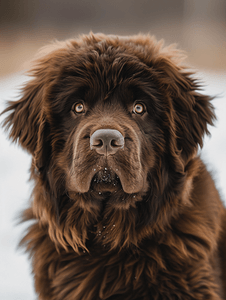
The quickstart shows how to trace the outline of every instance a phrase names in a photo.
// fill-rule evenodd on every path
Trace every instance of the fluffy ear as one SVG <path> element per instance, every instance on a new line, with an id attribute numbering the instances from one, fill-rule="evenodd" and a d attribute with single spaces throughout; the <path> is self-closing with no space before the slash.
<path id="1" fill-rule="evenodd" d="M 192 154 L 193 156 L 195 150 L 197 150 L 198 144 L 201 148 L 203 145 L 203 138 L 204 134 L 209 134 L 208 125 L 213 125 L 213 121 L 215 118 L 214 111 L 213 107 L 211 103 L 212 98 L 208 96 L 200 94 L 197 90 L 198 88 L 195 82 L 187 78 L 188 82 L 190 81 L 190 86 L 188 90 L 184 89 L 180 87 L 180 91 L 174 88 L 173 101 L 175 112 L 175 119 L 177 131 L 176 133 L 177 137 L 177 141 L 178 149 L 182 151 L 182 154 L 186 161 Z"/>
<path id="2" fill-rule="evenodd" d="M 18 141 L 21 146 L 33 155 L 36 166 L 39 169 L 43 167 L 45 154 L 47 150 L 48 146 L 48 126 L 45 117 L 44 109 L 43 105 L 43 101 L 45 86 L 44 76 L 37 76 L 28 83 L 26 85 L 23 90 L 23 95 L 20 100 L 14 102 L 12 101 L 9 102 L 7 107 L 2 113 L 10 112 L 4 121 L 3 125 L 9 132 L 9 136 L 14 142 Z"/>
<path id="3" fill-rule="evenodd" d="M 172 61 L 172 57 L 169 54 L 169 58 L 165 57 L 160 59 L 158 63 L 158 70 L 160 70 L 160 82 L 163 82 L 162 86 L 166 92 L 166 96 L 170 98 L 169 100 L 171 103 L 173 110 L 173 115 L 175 126 L 175 131 L 177 142 L 177 148 L 180 152 L 185 162 L 192 156 L 199 146 L 203 147 L 203 138 L 204 134 L 209 134 L 208 125 L 212 125 L 215 118 L 214 110 L 211 102 L 212 98 L 208 96 L 199 93 L 200 87 L 196 80 L 193 73 L 185 71 L 185 68 L 179 66 Z"/>
<path id="4" fill-rule="evenodd" d="M 44 98 L 46 97 L 47 91 L 51 85 L 56 79 L 59 73 L 59 70 L 63 59 L 68 53 L 68 49 L 77 47 L 77 43 L 68 42 L 56 42 L 42 49 L 39 54 L 39 58 L 34 62 L 34 66 L 30 73 L 33 78 L 30 82 L 27 83 L 22 91 L 22 95 L 21 99 L 15 102 L 10 101 L 7 108 L 2 112 L 4 113 L 11 112 L 6 118 L 3 126 L 10 131 L 9 137 L 15 142 L 18 141 L 21 146 L 33 155 L 35 165 L 40 171 L 48 162 L 48 155 L 51 150 L 50 135 L 50 127 L 46 119 L 45 104 Z"/>

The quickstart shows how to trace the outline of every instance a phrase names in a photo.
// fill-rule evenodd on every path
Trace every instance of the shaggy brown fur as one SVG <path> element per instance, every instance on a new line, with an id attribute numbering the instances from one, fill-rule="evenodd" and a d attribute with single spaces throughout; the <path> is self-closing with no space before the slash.
<path id="1" fill-rule="evenodd" d="M 10 137 L 33 155 L 31 177 L 35 184 L 30 208 L 24 212 L 24 220 L 34 220 L 22 242 L 32 258 L 36 290 L 41 300 L 116 300 L 215 299 L 226 299 L 226 272 L 225 268 L 226 230 L 225 210 L 210 175 L 197 154 L 198 145 L 202 147 L 203 136 L 208 133 L 207 125 L 212 123 L 214 116 L 209 97 L 198 93 L 199 86 L 193 75 L 180 65 L 181 53 L 172 47 L 165 48 L 151 36 L 121 37 L 89 34 L 78 39 L 55 44 L 39 58 L 31 72 L 33 79 L 24 86 L 22 98 L 16 102 L 11 102 L 4 112 L 10 112 L 4 124 L 10 131 Z M 107 131 L 115 134 L 120 138 L 112 138 L 109 145 L 97 134 Z"/>

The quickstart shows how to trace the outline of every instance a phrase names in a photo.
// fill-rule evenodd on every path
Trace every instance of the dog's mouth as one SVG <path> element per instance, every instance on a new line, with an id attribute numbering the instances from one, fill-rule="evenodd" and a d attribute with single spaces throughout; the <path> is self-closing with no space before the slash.
<path id="1" fill-rule="evenodd" d="M 75 165 L 69 173 L 68 184 L 68 190 L 73 190 L 80 193 L 88 193 L 97 192 L 101 194 L 105 192 L 116 193 L 114 192 L 122 191 L 128 194 L 132 194 L 147 191 L 148 185 L 146 180 L 146 176 L 142 168 L 138 168 L 140 165 L 134 167 L 134 164 L 128 162 L 124 165 L 121 163 L 117 164 L 109 158 L 108 162 L 106 159 L 96 161 L 95 165 L 89 166 L 83 164 Z"/>
<path id="2" fill-rule="evenodd" d="M 121 182 L 119 177 L 113 170 L 106 167 L 104 169 L 97 172 L 93 177 L 91 181 L 91 189 L 100 192 L 98 193 L 107 192 L 113 192 L 122 189 L 122 187 Z"/>

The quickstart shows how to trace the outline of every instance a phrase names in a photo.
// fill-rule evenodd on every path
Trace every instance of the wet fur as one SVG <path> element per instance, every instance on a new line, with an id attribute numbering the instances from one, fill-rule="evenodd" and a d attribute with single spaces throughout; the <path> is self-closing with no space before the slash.
<path id="1" fill-rule="evenodd" d="M 225 243 L 226 227 L 225 211 L 213 181 L 197 154 L 198 145 L 202 147 L 203 136 L 208 133 L 207 124 L 213 124 L 214 115 L 210 97 L 199 94 L 199 85 L 192 74 L 181 65 L 181 53 L 172 47 L 164 48 L 162 43 L 149 36 L 121 37 L 89 34 L 78 39 L 55 44 L 44 50 L 31 72 L 32 79 L 24 86 L 21 100 L 10 103 L 5 112 L 11 112 L 6 118 L 4 126 L 10 130 L 10 138 L 17 142 L 32 155 L 31 177 L 34 183 L 31 207 L 24 212 L 23 220 L 34 220 L 21 243 L 31 255 L 34 275 L 36 292 L 42 300 L 104 300 L 191 299 L 226 299 Z M 99 128 L 110 128 L 119 130 L 125 138 L 125 148 L 107 159 L 90 149 L 89 140 L 91 134 Z M 139 100 L 145 104 L 147 111 L 141 117 L 132 113 L 134 103 Z M 77 116 L 71 109 L 74 103 L 84 101 L 86 112 Z M 104 173 L 112 180 L 104 183 Z"/>

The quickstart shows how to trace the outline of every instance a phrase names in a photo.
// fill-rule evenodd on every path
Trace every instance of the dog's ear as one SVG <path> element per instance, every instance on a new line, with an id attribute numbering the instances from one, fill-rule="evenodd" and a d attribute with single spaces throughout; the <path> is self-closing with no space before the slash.
<path id="1" fill-rule="evenodd" d="M 185 75 L 181 75 L 184 81 L 185 79 L 189 84 L 189 89 L 184 89 L 183 87 L 177 88 L 173 88 L 174 91 L 172 95 L 173 102 L 175 113 L 175 120 L 177 131 L 176 133 L 177 137 L 177 141 L 178 149 L 182 151 L 182 153 L 187 160 L 192 154 L 193 156 L 195 150 L 197 150 L 198 144 L 202 149 L 203 143 L 203 138 L 205 134 L 209 135 L 208 125 L 212 125 L 215 118 L 214 110 L 211 102 L 212 98 L 206 95 L 199 93 L 197 84 L 191 79 Z"/>
<path id="2" fill-rule="evenodd" d="M 159 79 L 165 92 L 166 97 L 168 97 L 173 109 L 173 115 L 172 115 L 174 124 L 177 147 L 181 154 L 184 161 L 188 161 L 190 157 L 194 154 L 198 147 L 198 144 L 201 148 L 203 145 L 203 137 L 205 134 L 209 134 L 208 125 L 212 125 L 215 118 L 214 110 L 211 102 L 212 98 L 208 96 L 199 93 L 200 87 L 192 72 L 188 72 L 185 68 L 179 66 L 173 62 L 171 57 L 162 57 L 158 63 L 158 69 L 161 78 Z"/>
<path id="3" fill-rule="evenodd" d="M 59 73 L 63 58 L 68 54 L 68 49 L 77 47 L 78 46 L 76 42 L 59 42 L 57 41 L 45 47 L 40 51 L 37 59 L 33 63 L 33 67 L 29 73 L 32 77 L 32 80 L 25 85 L 22 91 L 22 96 L 20 100 L 14 102 L 10 101 L 7 108 L 1 113 L 9 113 L 4 122 L 3 125 L 6 129 L 10 131 L 9 137 L 15 142 L 18 142 L 25 149 L 33 155 L 35 165 L 39 170 L 46 166 L 48 162 L 48 155 L 51 151 L 50 132 L 50 127 L 47 118 L 47 114 L 45 110 L 45 99 L 48 92 L 47 91 L 56 79 Z"/>
<path id="4" fill-rule="evenodd" d="M 26 84 L 22 91 L 22 96 L 20 100 L 16 101 L 12 101 L 8 102 L 8 107 L 1 113 L 9 113 L 4 122 L 3 125 L 9 132 L 9 136 L 13 142 L 17 142 L 26 150 L 33 155 L 34 161 L 37 165 L 35 166 L 39 169 L 43 167 L 44 161 L 44 157 L 48 147 L 48 127 L 47 122 L 45 116 L 43 100 L 45 91 L 45 76 L 43 68 L 41 68 L 35 72 L 34 77 L 31 81 Z"/>

